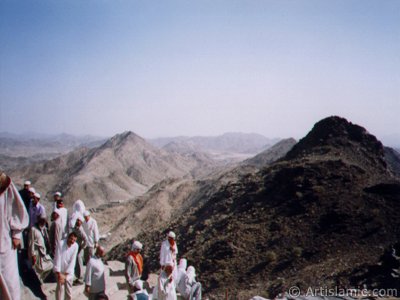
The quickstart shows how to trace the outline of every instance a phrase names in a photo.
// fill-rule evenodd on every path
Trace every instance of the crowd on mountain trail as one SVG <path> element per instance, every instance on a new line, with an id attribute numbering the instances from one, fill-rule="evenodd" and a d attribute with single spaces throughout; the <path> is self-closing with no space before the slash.
<path id="1" fill-rule="evenodd" d="M 25 181 L 22 189 L 18 190 L 9 176 L 0 169 L 0 299 L 9 300 L 21 300 L 21 282 L 32 291 L 34 295 L 40 299 L 49 299 L 42 289 L 43 282 L 56 282 L 55 300 L 72 300 L 72 286 L 83 285 L 84 293 L 89 300 L 101 300 L 108 299 L 106 292 L 105 266 L 102 260 L 106 251 L 100 243 L 99 229 L 96 221 L 81 199 L 74 201 L 71 214 L 64 205 L 61 192 L 57 191 L 53 194 L 54 200 L 50 217 L 46 212 L 45 206 L 40 203 L 41 196 L 31 185 L 29 180 Z M 141 242 L 134 240 L 125 262 L 125 276 L 128 290 L 127 299 L 134 300 L 146 300 L 150 299 L 167 300 L 177 300 L 179 294 L 179 299 L 190 300 L 201 300 L 202 286 L 196 279 L 195 268 L 191 266 L 187 267 L 187 262 L 184 257 L 177 263 L 178 249 L 175 232 L 170 231 L 161 245 L 160 254 L 160 271 L 157 284 L 152 291 L 151 299 L 141 279 L 143 271 L 144 262 L 141 253 L 143 246 Z"/>

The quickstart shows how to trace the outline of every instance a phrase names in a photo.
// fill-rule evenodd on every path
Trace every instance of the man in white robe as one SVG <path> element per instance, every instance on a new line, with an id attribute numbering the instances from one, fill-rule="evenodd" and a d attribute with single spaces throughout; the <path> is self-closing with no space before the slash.
<path id="1" fill-rule="evenodd" d="M 129 293 L 133 293 L 133 289 L 134 285 L 135 282 L 140 279 L 143 271 L 143 258 L 140 253 L 142 249 L 143 245 L 138 241 L 134 241 L 131 247 L 131 251 L 129 252 L 125 262 L 125 276 L 127 283 L 128 291 Z"/>
<path id="2" fill-rule="evenodd" d="M 68 235 L 69 231 L 68 220 L 68 211 L 64 206 L 63 200 L 61 199 L 59 199 L 56 203 L 56 208 L 58 209 L 62 226 L 62 239 L 65 239 Z"/>
<path id="3" fill-rule="evenodd" d="M 105 293 L 106 286 L 104 269 L 105 271 L 104 263 L 102 262 L 102 258 L 105 254 L 104 248 L 100 246 L 97 246 L 95 255 L 91 257 L 88 263 L 86 268 L 85 279 L 85 294 L 89 300 L 94 300 L 98 299 L 98 296 Z"/>
<path id="4" fill-rule="evenodd" d="M 53 268 L 53 262 L 49 254 L 50 252 L 50 245 L 48 232 L 46 226 L 46 215 L 42 214 L 39 218 L 37 224 L 31 228 L 30 234 L 29 245 L 29 256 L 31 260 L 32 265 L 40 280 L 43 284 L 44 279 L 49 275 Z"/>
<path id="5" fill-rule="evenodd" d="M 84 220 L 83 216 L 79 214 L 76 219 L 75 226 L 72 230 L 77 235 L 77 239 L 76 244 L 77 242 L 79 249 L 78 247 L 77 261 L 75 267 L 75 279 L 73 283 L 75 285 L 79 285 L 83 284 L 82 277 L 84 276 L 83 271 L 83 256 L 84 250 L 87 244 L 87 237 L 82 225 L 84 221 Z"/>
<path id="6" fill-rule="evenodd" d="M 21 298 L 20 280 L 19 276 L 17 258 L 17 250 L 20 246 L 21 240 L 21 231 L 29 225 L 29 217 L 23 201 L 17 189 L 12 182 L 10 178 L 0 170 L 0 299 L 20 300 Z"/>
<path id="7" fill-rule="evenodd" d="M 38 218 L 41 214 L 46 213 L 45 207 L 39 202 L 41 198 L 40 194 L 36 192 L 34 194 L 29 207 L 29 228 L 33 227 L 37 222 Z"/>
<path id="8" fill-rule="evenodd" d="M 56 275 L 57 280 L 56 295 L 56 300 L 62 300 L 63 289 L 64 291 L 64 300 L 72 300 L 72 282 L 74 274 L 74 270 L 78 251 L 78 246 L 76 242 L 77 237 L 75 233 L 71 232 L 68 236 L 68 238 L 61 241 L 56 252 L 54 260 L 54 271 Z"/>
<path id="9" fill-rule="evenodd" d="M 62 200 L 62 193 L 58 191 L 54 193 L 53 196 L 53 201 L 54 199 L 53 205 L 53 209 L 57 208 L 57 201 Z"/>
<path id="10" fill-rule="evenodd" d="M 55 209 L 52 214 L 52 222 L 49 229 L 50 249 L 50 254 L 52 258 L 54 258 L 56 250 L 58 246 L 58 245 L 62 239 L 62 225 L 60 217 L 60 211 L 57 209 Z"/>
<path id="11" fill-rule="evenodd" d="M 165 265 L 169 264 L 173 266 L 173 268 L 175 268 L 177 263 L 176 263 L 178 251 L 178 248 L 175 240 L 176 236 L 174 232 L 170 231 L 167 235 L 167 239 L 162 242 L 160 253 L 160 264 L 163 269 Z"/>
<path id="12" fill-rule="evenodd" d="M 83 227 L 85 231 L 87 238 L 87 246 L 84 251 L 84 262 L 86 265 L 90 258 L 94 253 L 94 249 L 97 248 L 98 243 L 99 239 L 99 233 L 98 226 L 96 220 L 91 217 L 90 213 L 87 209 L 84 213 L 84 217 L 85 221 L 83 224 Z"/>

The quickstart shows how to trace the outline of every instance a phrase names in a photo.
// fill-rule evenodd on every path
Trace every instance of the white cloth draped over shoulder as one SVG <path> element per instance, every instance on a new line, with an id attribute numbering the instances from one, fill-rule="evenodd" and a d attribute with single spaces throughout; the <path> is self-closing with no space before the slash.
<path id="1" fill-rule="evenodd" d="M 29 216 L 27 212 L 24 204 L 22 200 L 18 191 L 12 182 L 11 182 L 8 188 L 0 196 L 0 227 L 1 231 L 0 242 L 0 253 L 4 253 L 10 249 L 11 249 L 12 240 L 10 239 L 15 238 L 21 239 L 21 234 L 23 230 L 29 225 Z"/>
<path id="2" fill-rule="evenodd" d="M 20 281 L 18 269 L 16 250 L 12 248 L 12 238 L 21 239 L 21 233 L 29 224 L 29 216 L 19 192 L 9 178 L 8 179 L 10 180 L 8 185 L 0 196 L 0 282 L 0 298 L 5 299 L 9 298 L 15 300 L 20 300 L 21 296 Z"/>
<path id="3" fill-rule="evenodd" d="M 175 267 L 176 265 L 176 260 L 178 252 L 178 250 L 177 243 L 175 242 L 173 247 L 172 248 L 168 240 L 164 240 L 162 243 L 160 253 L 160 265 L 163 266 L 170 264 Z"/>

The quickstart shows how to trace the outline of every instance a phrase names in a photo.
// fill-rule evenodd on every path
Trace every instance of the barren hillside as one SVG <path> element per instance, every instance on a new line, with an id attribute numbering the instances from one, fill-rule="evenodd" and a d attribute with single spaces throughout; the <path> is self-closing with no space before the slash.
<path id="1" fill-rule="evenodd" d="M 92 149 L 83 148 L 43 163 L 38 163 L 12 171 L 10 174 L 15 182 L 22 182 L 26 179 L 30 179 L 37 190 L 42 193 L 49 199 L 54 191 L 59 190 L 65 195 L 64 199 L 69 208 L 76 199 L 83 199 L 89 208 L 113 201 L 126 201 L 142 194 L 153 185 L 165 179 L 171 178 L 190 177 L 198 172 L 207 172 L 207 168 L 213 168 L 212 160 L 203 160 L 199 157 L 185 156 L 175 153 L 169 153 L 155 147 L 148 143 L 142 138 L 131 132 L 126 132 L 115 136 L 100 146 Z"/>

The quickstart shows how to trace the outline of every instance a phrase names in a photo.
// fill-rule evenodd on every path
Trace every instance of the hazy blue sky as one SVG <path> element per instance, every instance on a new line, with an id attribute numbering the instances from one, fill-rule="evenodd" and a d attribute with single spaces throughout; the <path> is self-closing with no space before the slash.
<path id="1" fill-rule="evenodd" d="M 187 135 L 217 135 L 228 131 L 255 132 L 271 137 L 303 137 L 315 122 L 327 116 L 338 115 L 365 127 L 372 133 L 379 136 L 400 133 L 400 0 L 355 1 L 347 0 L 290 1 L 246 0 L 175 1 L 71 0 L 28 1 L 0 0 L 0 131 L 85 134 L 109 136 L 129 129 L 144 137 Z"/>

